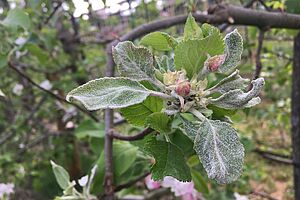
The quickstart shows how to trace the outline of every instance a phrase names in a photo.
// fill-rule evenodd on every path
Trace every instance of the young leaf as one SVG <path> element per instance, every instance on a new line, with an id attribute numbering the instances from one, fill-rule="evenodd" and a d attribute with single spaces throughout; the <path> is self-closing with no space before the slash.
<path id="1" fill-rule="evenodd" d="M 155 112 L 159 112 L 161 111 L 163 107 L 163 100 L 157 97 L 149 96 L 146 100 L 139 104 L 134 105 L 124 108 L 121 109 L 121 113 L 130 124 L 136 126 L 143 126 L 145 125 L 145 121 L 148 116 Z"/>
<path id="2" fill-rule="evenodd" d="M 189 14 L 184 27 L 184 40 L 195 39 L 202 39 L 203 37 L 202 31 L 201 29 L 195 20 L 191 13 Z"/>
<path id="3" fill-rule="evenodd" d="M 147 117 L 146 122 L 145 122 L 147 127 L 148 126 L 153 129 L 160 133 L 167 133 L 171 131 L 169 125 L 170 119 L 166 114 L 158 112 L 156 112 Z"/>
<path id="4" fill-rule="evenodd" d="M 144 150 L 148 153 L 153 156 L 155 160 L 155 164 L 152 166 L 151 171 L 152 175 L 152 179 L 156 181 L 161 180 L 166 176 L 171 176 L 179 180 L 180 181 L 191 181 L 191 176 L 190 169 L 186 163 L 183 153 L 178 147 L 170 143 L 162 141 L 157 141 L 156 138 L 152 138 L 146 142 Z"/>
<path id="5" fill-rule="evenodd" d="M 191 171 L 192 179 L 195 185 L 196 190 L 201 193 L 204 194 L 208 194 L 209 192 L 209 190 L 206 182 L 202 176 L 199 172 L 193 169 L 191 169 Z"/>
<path id="6" fill-rule="evenodd" d="M 258 96 L 264 84 L 264 80 L 263 78 L 259 78 L 251 82 L 253 86 L 251 90 L 247 92 L 246 93 L 239 89 L 232 90 L 222 95 L 216 99 L 211 99 L 211 104 L 212 104 L 218 107 L 228 109 L 233 109 L 246 108 L 251 107 L 259 103 L 260 103 L 260 98 L 256 96 Z"/>
<path id="7" fill-rule="evenodd" d="M 15 9 L 9 11 L 9 12 L 6 18 L 2 21 L 0 21 L 1 24 L 7 27 L 18 28 L 16 27 L 20 26 L 24 29 L 27 30 L 29 29 L 31 25 L 31 21 L 27 13 L 26 13 L 20 9 L 19 8 L 15 8 Z"/>
<path id="8" fill-rule="evenodd" d="M 161 56 L 163 57 L 155 57 L 156 62 L 158 66 L 158 67 L 160 70 L 161 71 L 167 72 L 168 70 L 173 71 L 175 70 L 173 60 L 172 58 L 165 55 Z"/>
<path id="9" fill-rule="evenodd" d="M 148 34 L 141 39 L 140 44 L 144 46 L 149 46 L 156 50 L 161 51 L 168 51 L 173 49 L 177 44 L 177 42 L 173 37 L 166 33 L 162 32 L 154 32 Z"/>
<path id="10" fill-rule="evenodd" d="M 150 81 L 154 79 L 154 72 L 153 57 L 149 50 L 147 48 L 141 47 L 136 47 L 133 43 L 129 41 L 124 41 L 126 42 L 120 42 L 117 46 L 113 47 L 113 57 L 116 64 L 118 68 L 118 70 L 121 76 L 127 77 L 138 81 L 143 80 L 150 80 Z"/>
<path id="11" fill-rule="evenodd" d="M 78 127 L 75 130 L 75 136 L 80 139 L 84 138 L 90 136 L 88 137 L 100 138 L 104 138 L 104 124 L 102 123 L 98 123 L 93 121 L 89 119 L 90 120 L 86 120 L 80 123 Z"/>
<path id="12" fill-rule="evenodd" d="M 226 77 L 219 82 L 214 86 L 208 89 L 211 93 L 218 92 L 223 94 L 232 90 L 239 89 L 243 89 L 248 85 L 249 81 L 249 79 L 245 79 L 240 76 L 238 70 L 235 71 L 227 77 Z"/>
<path id="13" fill-rule="evenodd" d="M 70 182 L 70 177 L 67 171 L 62 167 L 58 165 L 51 160 L 50 163 L 51 163 L 53 172 L 55 176 L 56 180 L 60 187 L 64 190 L 68 188 L 71 183 Z"/>
<path id="14" fill-rule="evenodd" d="M 226 45 L 225 52 L 225 60 L 223 64 L 220 67 L 218 71 L 222 73 L 228 72 L 235 68 L 237 66 L 241 59 L 241 57 L 243 50 L 243 41 L 242 37 L 237 30 L 236 28 L 235 30 L 228 34 L 226 36 L 224 40 L 225 40 L 225 47 Z"/>
<path id="15" fill-rule="evenodd" d="M 67 98 L 66 96 L 67 101 L 71 101 L 75 100 L 79 101 L 84 105 L 86 109 L 91 111 L 100 109 L 111 108 L 111 109 L 128 107 L 129 106 L 143 102 L 151 93 L 151 92 L 138 82 L 125 78 L 101 78 L 90 81 L 86 84 L 82 85 L 68 93 Z"/>
<path id="16" fill-rule="evenodd" d="M 184 41 L 178 44 L 174 52 L 175 56 L 174 57 L 174 65 L 177 70 L 185 69 L 189 78 L 191 78 L 201 70 L 208 55 L 212 56 L 222 54 L 224 50 L 224 43 L 221 35 L 218 29 L 212 28 L 211 29 L 208 36 L 203 39 L 191 40 Z"/>
<path id="17" fill-rule="evenodd" d="M 194 144 L 194 148 L 200 159 L 207 173 L 209 178 L 214 179 L 220 184 L 224 184 L 229 183 L 237 179 L 240 175 L 242 171 L 244 155 L 244 149 L 242 144 L 240 142 L 236 130 L 227 123 L 217 120 L 215 121 L 206 119 L 200 126 L 198 131 L 199 133 L 195 139 Z"/>

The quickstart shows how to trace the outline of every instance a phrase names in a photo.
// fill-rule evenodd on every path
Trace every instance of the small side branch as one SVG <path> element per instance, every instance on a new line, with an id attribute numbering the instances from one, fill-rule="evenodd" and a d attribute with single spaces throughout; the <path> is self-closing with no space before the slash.
<path id="1" fill-rule="evenodd" d="M 150 174 L 150 172 L 148 172 L 139 177 L 124 184 L 117 186 L 114 191 L 117 192 L 121 190 L 129 187 L 133 185 L 139 181 L 140 181 L 142 180 Z"/>
<path id="2" fill-rule="evenodd" d="M 8 63 L 9 67 L 19 74 L 20 76 L 24 78 L 30 83 L 34 86 L 42 91 L 47 93 L 48 94 L 52 97 L 56 99 L 61 102 L 69 104 L 75 107 L 80 111 L 86 114 L 94 120 L 94 121 L 99 122 L 98 118 L 96 118 L 93 114 L 76 104 L 69 102 L 62 97 L 53 93 L 53 92 L 42 87 L 31 79 L 28 75 L 23 72 L 10 61 Z"/>
<path id="3" fill-rule="evenodd" d="M 265 30 L 264 29 L 260 29 L 259 32 L 258 41 L 258 45 L 256 55 L 256 67 L 255 72 L 253 76 L 253 79 L 255 79 L 259 78 L 262 68 L 261 58 L 261 54 L 262 50 L 264 37 L 265 33 Z"/>
<path id="4" fill-rule="evenodd" d="M 153 132 L 153 129 L 149 128 L 147 128 L 145 129 L 139 133 L 135 135 L 130 136 L 124 135 L 119 134 L 115 132 L 112 129 L 110 132 L 110 136 L 116 139 L 127 141 L 131 141 L 143 139 L 146 136 L 152 132 Z"/>

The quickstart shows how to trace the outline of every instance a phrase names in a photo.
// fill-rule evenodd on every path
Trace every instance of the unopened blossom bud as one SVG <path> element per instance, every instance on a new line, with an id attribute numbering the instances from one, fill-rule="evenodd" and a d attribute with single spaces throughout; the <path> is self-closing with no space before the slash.
<path id="1" fill-rule="evenodd" d="M 176 86 L 175 90 L 178 95 L 183 96 L 183 97 L 188 95 L 190 94 L 191 86 L 190 82 L 188 81 L 180 81 L 182 82 L 178 82 L 176 85 Z"/>
<path id="2" fill-rule="evenodd" d="M 209 70 L 209 71 L 214 72 L 218 70 L 220 66 L 224 63 L 225 57 L 225 55 L 218 55 L 208 58 L 206 62 L 205 63 L 205 64 Z"/>

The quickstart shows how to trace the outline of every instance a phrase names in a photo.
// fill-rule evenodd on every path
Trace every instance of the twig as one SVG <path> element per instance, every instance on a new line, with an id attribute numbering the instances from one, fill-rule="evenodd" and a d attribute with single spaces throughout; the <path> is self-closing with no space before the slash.
<path id="1" fill-rule="evenodd" d="M 94 120 L 94 121 L 99 122 L 99 120 L 91 113 L 78 105 L 74 103 L 69 102 L 62 97 L 53 93 L 53 92 L 42 87 L 31 79 L 30 77 L 20 70 L 10 61 L 8 63 L 9 67 L 13 69 L 15 71 L 22 77 L 24 78 L 30 83 L 34 86 L 50 95 L 52 97 L 62 102 L 66 103 L 75 107 L 82 112 L 86 114 Z"/>
<path id="2" fill-rule="evenodd" d="M 143 139 L 146 136 L 152 132 L 153 132 L 153 129 L 149 128 L 147 128 L 145 129 L 139 133 L 135 135 L 130 136 L 124 135 L 119 134 L 115 132 L 112 129 L 110 132 L 111 137 L 115 138 L 116 139 L 127 141 L 131 141 Z"/>
<path id="3" fill-rule="evenodd" d="M 124 184 L 122 184 L 116 187 L 114 191 L 115 192 L 117 192 L 125 188 L 127 188 L 133 185 L 139 181 L 140 181 L 142 180 L 150 174 L 150 172 L 148 172 L 139 177 Z"/>
<path id="4" fill-rule="evenodd" d="M 52 12 L 50 14 L 46 19 L 43 24 L 43 25 L 47 25 L 48 24 L 50 20 L 54 15 L 60 7 L 62 4 L 62 2 L 58 2 L 58 3 L 54 8 Z"/>
<path id="5" fill-rule="evenodd" d="M 262 68 L 261 58 L 261 54 L 263 43 L 264 38 L 265 30 L 261 29 L 259 31 L 258 41 L 258 45 L 256 53 L 256 67 L 254 75 L 253 74 L 253 79 L 255 79 L 259 78 Z"/>
<path id="6" fill-rule="evenodd" d="M 252 190 L 251 194 L 265 198 L 271 200 L 279 200 L 275 198 L 274 198 L 271 196 L 263 192 L 253 191 Z"/>
<path id="7" fill-rule="evenodd" d="M 254 152 L 258 153 L 260 155 L 264 158 L 265 158 L 271 161 L 277 162 L 283 164 L 292 165 L 297 168 L 300 168 L 300 163 L 294 162 L 291 158 L 287 158 L 287 157 L 283 155 L 277 154 L 271 152 L 267 152 L 256 149 Z"/>

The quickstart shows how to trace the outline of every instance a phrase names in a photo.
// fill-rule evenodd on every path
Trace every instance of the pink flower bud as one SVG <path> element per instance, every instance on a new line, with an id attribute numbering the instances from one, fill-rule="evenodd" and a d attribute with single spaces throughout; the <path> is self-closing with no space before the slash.
<path id="1" fill-rule="evenodd" d="M 190 82 L 186 81 L 180 81 L 182 82 L 178 82 L 176 85 L 176 86 L 175 90 L 177 94 L 184 97 L 185 96 L 189 95 L 191 87 L 191 86 Z"/>
<path id="2" fill-rule="evenodd" d="M 210 71 L 214 72 L 218 70 L 220 66 L 224 63 L 225 57 L 225 55 L 218 55 L 208 58 L 205 64 L 208 68 Z"/>

